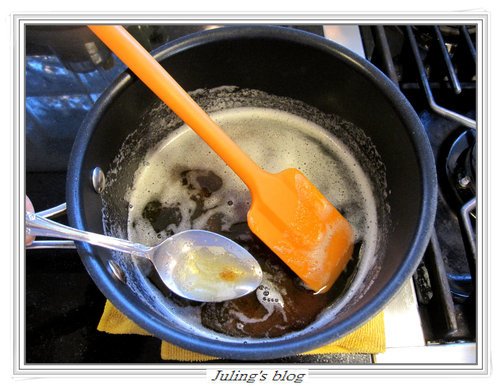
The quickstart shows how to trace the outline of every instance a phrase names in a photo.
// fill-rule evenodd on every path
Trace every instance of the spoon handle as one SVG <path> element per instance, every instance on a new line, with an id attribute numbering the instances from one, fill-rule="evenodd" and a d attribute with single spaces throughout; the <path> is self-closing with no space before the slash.
<path id="1" fill-rule="evenodd" d="M 138 256 L 149 258 L 150 247 L 142 244 L 90 232 L 79 230 L 56 222 L 45 218 L 35 213 L 26 213 L 26 233 L 31 235 L 69 239 L 85 242 L 90 244 L 123 252 Z"/>

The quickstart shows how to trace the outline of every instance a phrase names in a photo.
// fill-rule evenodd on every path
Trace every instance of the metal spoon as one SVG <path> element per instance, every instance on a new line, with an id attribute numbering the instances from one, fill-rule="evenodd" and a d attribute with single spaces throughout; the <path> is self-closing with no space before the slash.
<path id="1" fill-rule="evenodd" d="M 187 299 L 204 302 L 218 302 L 237 298 L 245 295 L 255 290 L 260 284 L 262 280 L 262 271 L 258 263 L 253 256 L 242 247 L 231 240 L 213 232 L 201 230 L 188 230 L 176 234 L 157 245 L 152 247 L 130 241 L 75 229 L 50 220 L 34 213 L 26 213 L 26 232 L 31 235 L 61 238 L 68 238 L 146 258 L 152 262 L 165 285 L 173 292 Z"/>

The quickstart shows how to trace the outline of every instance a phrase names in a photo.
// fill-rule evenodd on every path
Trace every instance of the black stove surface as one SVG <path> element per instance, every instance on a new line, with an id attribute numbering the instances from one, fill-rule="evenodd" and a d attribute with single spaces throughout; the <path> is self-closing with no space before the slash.
<path id="1" fill-rule="evenodd" d="M 450 25 L 424 26 L 363 26 L 361 29 L 369 59 L 390 77 L 408 99 L 419 116 L 428 136 L 435 157 L 438 180 L 438 202 L 433 234 L 427 250 L 414 278 L 425 340 L 430 344 L 438 343 L 475 342 L 476 334 L 475 273 L 475 207 L 462 216 L 462 210 L 474 200 L 476 195 L 476 131 L 475 127 L 476 107 L 476 26 L 456 26 Z M 433 104 L 439 108 L 432 108 Z"/>

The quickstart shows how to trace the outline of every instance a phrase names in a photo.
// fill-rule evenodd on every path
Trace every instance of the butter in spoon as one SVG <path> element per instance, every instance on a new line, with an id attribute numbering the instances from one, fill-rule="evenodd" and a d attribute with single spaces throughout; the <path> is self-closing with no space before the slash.
<path id="1" fill-rule="evenodd" d="M 201 230 L 189 230 L 178 233 L 168 238 L 161 243 L 152 247 L 117 238 L 80 230 L 52 221 L 34 213 L 26 213 L 26 233 L 30 235 L 71 239 L 127 253 L 148 259 L 152 262 L 162 280 L 171 291 L 187 299 L 203 302 L 218 302 L 234 299 L 245 295 L 255 290 L 260 284 L 262 280 L 262 271 L 256 259 L 245 249 L 230 239 L 212 232 Z"/>

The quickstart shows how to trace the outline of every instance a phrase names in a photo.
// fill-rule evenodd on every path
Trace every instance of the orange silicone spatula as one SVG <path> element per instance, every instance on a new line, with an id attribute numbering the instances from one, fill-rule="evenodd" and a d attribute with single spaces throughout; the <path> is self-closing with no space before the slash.
<path id="1" fill-rule="evenodd" d="M 352 255 L 353 243 L 353 231 L 349 223 L 305 176 L 296 169 L 290 168 L 274 175 L 262 169 L 245 153 L 230 138 L 144 48 L 121 26 L 94 25 L 89 27 L 141 80 L 214 150 L 243 181 L 251 192 L 252 202 L 247 218 L 250 229 L 290 267 L 304 282 L 307 286 L 317 292 L 324 292 L 328 290 L 343 270 Z"/>

